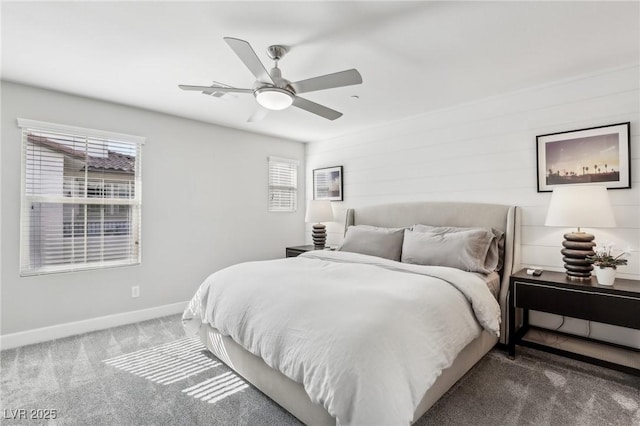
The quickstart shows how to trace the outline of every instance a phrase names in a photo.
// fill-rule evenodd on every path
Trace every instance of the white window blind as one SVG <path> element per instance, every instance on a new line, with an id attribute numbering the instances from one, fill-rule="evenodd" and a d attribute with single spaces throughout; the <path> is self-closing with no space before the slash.
<path id="1" fill-rule="evenodd" d="M 22 134 L 21 247 L 20 275 L 31 275 L 138 264 L 141 258 L 141 147 L 145 138 L 28 120 L 18 119 Z"/>
<path id="2" fill-rule="evenodd" d="M 273 157 L 269 157 L 268 161 L 269 165 L 268 211 L 281 212 L 292 212 L 297 210 L 297 176 L 298 162 L 294 160 Z"/>

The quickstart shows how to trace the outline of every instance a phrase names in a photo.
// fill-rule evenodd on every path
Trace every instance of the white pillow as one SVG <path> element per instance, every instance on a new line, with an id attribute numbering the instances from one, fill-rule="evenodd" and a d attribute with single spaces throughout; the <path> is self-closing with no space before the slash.
<path id="1" fill-rule="evenodd" d="M 342 244 L 338 250 L 370 255 L 397 261 L 400 261 L 404 234 L 404 228 L 386 228 L 363 225 L 357 225 L 348 227 Z"/>

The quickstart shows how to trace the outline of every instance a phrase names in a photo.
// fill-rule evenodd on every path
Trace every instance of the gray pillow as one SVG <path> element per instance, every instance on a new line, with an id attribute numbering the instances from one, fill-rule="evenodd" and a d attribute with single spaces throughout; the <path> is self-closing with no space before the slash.
<path id="1" fill-rule="evenodd" d="M 420 232 L 431 232 L 440 234 L 445 233 L 465 231 L 475 229 L 479 229 L 484 230 L 493 234 L 495 238 L 491 241 L 484 264 L 484 269 L 491 271 L 500 271 L 503 266 L 504 240 L 504 232 L 494 228 L 484 227 L 470 228 L 466 227 L 438 226 L 439 227 L 427 225 L 417 224 L 412 226 L 412 230 Z"/>
<path id="2" fill-rule="evenodd" d="M 495 238 L 492 233 L 482 229 L 470 229 L 453 232 L 422 232 L 407 230 L 405 232 L 402 250 L 402 262 L 424 265 L 447 266 L 471 272 L 489 273 L 494 270 L 485 267 L 485 261 L 491 243 Z"/>
<path id="3" fill-rule="evenodd" d="M 337 250 L 352 252 L 380 257 L 397 261 L 400 261 L 402 247 L 404 234 L 404 228 L 385 228 L 362 225 L 348 226 L 342 245 Z"/>

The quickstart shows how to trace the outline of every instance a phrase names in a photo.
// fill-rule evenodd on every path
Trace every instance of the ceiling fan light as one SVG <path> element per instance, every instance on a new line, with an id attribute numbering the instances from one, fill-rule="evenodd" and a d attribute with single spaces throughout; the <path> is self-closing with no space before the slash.
<path id="1" fill-rule="evenodd" d="M 254 94 L 258 103 L 265 108 L 272 110 L 282 110 L 287 108 L 292 105 L 294 98 L 292 94 L 288 91 L 283 89 L 271 87 L 267 87 L 256 90 Z"/>

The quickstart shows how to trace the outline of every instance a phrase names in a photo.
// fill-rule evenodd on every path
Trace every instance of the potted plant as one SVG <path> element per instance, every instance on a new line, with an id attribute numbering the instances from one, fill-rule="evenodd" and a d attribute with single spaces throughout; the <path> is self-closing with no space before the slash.
<path id="1" fill-rule="evenodd" d="M 617 266 L 628 264 L 626 259 L 622 257 L 628 253 L 622 252 L 615 256 L 612 254 L 613 244 L 596 247 L 594 250 L 595 254 L 587 256 L 587 260 L 595 266 L 596 277 L 599 285 L 614 285 L 615 277 Z"/>

